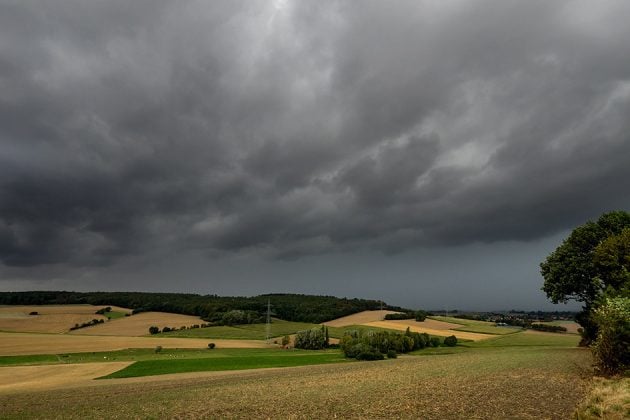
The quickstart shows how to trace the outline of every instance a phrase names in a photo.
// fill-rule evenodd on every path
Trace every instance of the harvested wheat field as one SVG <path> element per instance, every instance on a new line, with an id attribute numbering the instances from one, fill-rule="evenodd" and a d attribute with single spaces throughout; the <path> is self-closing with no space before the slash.
<path id="1" fill-rule="evenodd" d="M 538 418 L 570 419 L 576 405 L 586 393 L 589 381 L 583 378 L 582 368 L 590 363 L 589 352 L 581 349 L 509 349 L 466 353 L 434 357 L 404 357 L 394 360 L 237 372 L 230 374 L 195 374 L 171 375 L 167 378 L 132 378 L 134 382 L 125 380 L 97 380 L 94 386 L 38 392 L 29 392 L 0 395 L 4 418 L 225 418 L 338 418 L 472 419 Z"/>
<path id="2" fill-rule="evenodd" d="M 385 315 L 390 314 L 398 313 L 398 312 L 386 310 L 376 310 L 374 311 L 365 311 L 361 312 L 322 323 L 324 325 L 331 327 L 342 327 L 354 325 L 359 325 L 375 321 L 380 321 L 384 320 Z"/>
<path id="3" fill-rule="evenodd" d="M 32 305 L 30 306 L 0 306 L 0 331 L 21 332 L 62 333 L 67 332 L 76 324 L 81 324 L 86 323 L 94 319 L 99 319 L 108 320 L 105 316 L 96 314 L 96 311 L 106 306 L 80 305 Z M 120 312 L 130 312 L 129 309 L 116 307 L 112 307 L 112 310 Z M 33 312 L 37 312 L 37 315 L 28 315 Z"/>
<path id="4" fill-rule="evenodd" d="M 81 324 L 89 322 L 94 319 L 98 319 L 107 320 L 106 316 L 94 314 L 70 314 L 58 313 L 28 316 L 19 315 L 12 317 L 5 313 L 0 318 L 0 331 L 17 332 L 55 333 L 64 333 L 69 331 L 76 324 Z"/>
<path id="5" fill-rule="evenodd" d="M 71 334 L 80 335 L 97 335 L 137 337 L 149 334 L 148 329 L 152 326 L 156 326 L 161 329 L 165 327 L 178 328 L 185 326 L 198 325 L 205 322 L 198 317 L 161 312 L 144 312 L 132 316 L 111 320 L 105 323 L 72 331 Z"/>
<path id="6" fill-rule="evenodd" d="M 395 320 L 389 321 L 378 321 L 365 323 L 361 325 L 405 331 L 408 327 L 413 332 L 426 333 L 438 336 L 449 336 L 454 335 L 459 339 L 463 339 L 477 341 L 497 337 L 492 335 L 459 331 L 446 329 L 435 329 L 424 327 L 425 322 L 419 323 L 414 323 L 418 325 L 412 325 L 406 320 L 399 321 Z"/>
<path id="7" fill-rule="evenodd" d="M 60 334 L 0 333 L 0 356 L 13 355 L 54 354 L 77 352 L 108 351 L 132 348 L 153 348 L 159 345 L 165 348 L 206 348 L 210 340 L 206 339 L 180 338 L 135 337 L 91 336 Z M 262 348 L 270 346 L 263 341 L 255 340 L 234 340 L 212 339 L 218 348 Z"/>
<path id="8" fill-rule="evenodd" d="M 27 391 L 46 390 L 60 388 L 66 388 L 79 385 L 89 385 L 95 378 L 107 375 L 116 371 L 124 368 L 133 362 L 105 362 L 103 363 L 89 363 L 69 365 L 13 366 L 15 367 L 0 367 L 0 394 Z"/>

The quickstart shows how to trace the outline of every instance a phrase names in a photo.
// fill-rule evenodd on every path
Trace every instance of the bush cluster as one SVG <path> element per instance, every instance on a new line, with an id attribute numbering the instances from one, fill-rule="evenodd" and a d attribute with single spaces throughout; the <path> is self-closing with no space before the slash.
<path id="1" fill-rule="evenodd" d="M 112 310 L 112 308 L 108 306 L 108 307 L 103 308 L 96 311 L 95 313 L 98 314 L 104 315 L 105 313 L 113 311 Z"/>
<path id="2" fill-rule="evenodd" d="M 429 347 L 438 347 L 440 344 L 440 339 L 436 337 L 431 337 L 425 333 L 412 332 L 408 329 L 404 334 L 386 331 L 369 331 L 365 332 L 357 330 L 347 331 L 342 338 L 340 342 L 340 346 L 346 357 L 362 360 L 376 360 L 372 353 L 379 353 L 383 357 L 383 355 L 400 354 Z"/>
<path id="3" fill-rule="evenodd" d="M 630 298 L 620 297 L 615 298 L 609 298 L 605 300 L 604 304 L 594 311 L 594 319 L 598 328 L 598 335 L 592 347 L 593 354 L 595 358 L 596 366 L 601 373 L 610 375 L 627 372 L 630 368 Z"/>
<path id="4" fill-rule="evenodd" d="M 324 326 L 320 328 L 315 328 L 297 332 L 295 338 L 294 347 L 299 349 L 316 350 L 327 348 L 329 345 L 329 339 L 328 328 Z"/>
<path id="5" fill-rule="evenodd" d="M 400 320 L 413 319 L 415 318 L 415 314 L 410 312 L 406 312 L 404 313 L 400 313 L 386 314 L 384 318 L 386 320 Z"/>
<path id="6" fill-rule="evenodd" d="M 567 330 L 565 327 L 561 326 L 552 325 L 546 324 L 534 323 L 529 326 L 532 329 L 540 331 L 551 332 L 566 332 Z"/>
<path id="7" fill-rule="evenodd" d="M 85 323 L 79 324 L 75 324 L 72 328 L 71 326 L 70 330 L 74 330 L 91 326 L 96 325 L 101 323 L 105 323 L 103 319 L 93 319 L 90 321 Z"/>
<path id="8" fill-rule="evenodd" d="M 456 346 L 457 342 L 457 340 L 456 336 L 452 335 L 447 337 L 446 337 L 443 342 L 445 346 L 452 347 Z"/>

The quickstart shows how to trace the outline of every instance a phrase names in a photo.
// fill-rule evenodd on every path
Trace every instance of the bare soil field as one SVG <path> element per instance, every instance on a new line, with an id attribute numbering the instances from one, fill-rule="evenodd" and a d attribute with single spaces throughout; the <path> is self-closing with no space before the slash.
<path id="1" fill-rule="evenodd" d="M 149 335 L 148 328 L 155 325 L 161 329 L 165 327 L 178 328 L 185 326 L 198 325 L 205 322 L 199 317 L 161 312 L 144 312 L 132 316 L 115 319 L 105 323 L 72 331 L 71 334 L 76 335 L 93 335 L 122 336 L 135 337 Z"/>
<path id="2" fill-rule="evenodd" d="M 446 337 L 447 336 L 454 335 L 459 339 L 464 339 L 476 341 L 497 337 L 489 334 L 485 334 L 466 332 L 441 328 L 439 329 L 429 328 L 424 326 L 426 322 L 413 322 L 417 325 L 412 325 L 406 320 L 392 320 L 390 321 L 379 321 L 364 323 L 363 325 L 384 328 L 405 331 L 408 327 L 412 332 L 427 333 L 433 335 Z M 439 321 L 433 321 L 437 322 L 443 323 Z"/>
<path id="3" fill-rule="evenodd" d="M 0 367 L 0 394 L 53 389 L 64 388 L 80 385 L 89 385 L 95 378 L 107 375 L 124 368 L 133 362 L 105 362 L 103 363 L 90 363 L 67 365 L 13 366 L 15 367 Z"/>
<path id="4" fill-rule="evenodd" d="M 36 392 L 18 392 L 0 395 L 0 405 L 4 418 L 268 418 L 316 418 L 493 419 L 517 418 L 528 419 L 570 419 L 576 406 L 586 393 L 589 383 L 582 369 L 590 363 L 590 353 L 582 349 L 519 349 L 493 350 L 441 356 L 415 357 L 411 356 L 377 362 L 369 362 L 223 373 L 183 374 L 122 380 L 98 380 L 91 386 Z"/>
<path id="5" fill-rule="evenodd" d="M 375 321 L 383 321 L 386 314 L 393 314 L 398 312 L 386 310 L 377 310 L 375 311 L 365 311 L 354 314 L 344 317 L 322 323 L 324 325 L 331 327 L 342 327 L 354 325 L 359 325 Z"/>
<path id="6" fill-rule="evenodd" d="M 165 348 L 207 348 L 207 344 L 211 341 L 215 343 L 218 348 L 263 348 L 268 346 L 264 341 L 256 340 L 236 340 L 179 338 L 135 337 L 93 336 L 62 334 L 7 333 L 0 332 L 0 356 L 15 355 L 50 354 L 59 354 L 64 353 L 120 350 L 130 348 L 153 348 L 159 345 Z"/>

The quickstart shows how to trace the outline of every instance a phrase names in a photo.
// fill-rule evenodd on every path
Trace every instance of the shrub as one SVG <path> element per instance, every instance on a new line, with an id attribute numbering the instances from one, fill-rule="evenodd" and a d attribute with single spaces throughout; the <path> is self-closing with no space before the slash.
<path id="1" fill-rule="evenodd" d="M 404 313 L 400 313 L 386 314 L 384 318 L 386 320 L 402 320 L 411 319 L 415 318 L 413 313 L 406 312 Z"/>
<path id="2" fill-rule="evenodd" d="M 150 328 L 149 326 L 149 332 L 151 335 L 158 334 L 160 331 L 159 327 L 155 326 L 151 326 Z"/>
<path id="3" fill-rule="evenodd" d="M 567 330 L 565 327 L 561 326 L 552 325 L 546 324 L 534 323 L 530 325 L 530 328 L 536 330 L 540 331 L 553 332 L 566 332 Z"/>
<path id="4" fill-rule="evenodd" d="M 437 337 L 431 337 L 429 343 L 431 347 L 439 347 L 440 345 L 440 339 Z"/>
<path id="5" fill-rule="evenodd" d="M 456 346 L 457 342 L 457 338 L 453 335 L 452 335 L 445 338 L 444 339 L 444 345 L 449 347 L 453 347 Z"/>
<path id="6" fill-rule="evenodd" d="M 33 311 L 28 314 L 30 315 L 38 315 L 38 312 L 37 311 Z"/>
<path id="7" fill-rule="evenodd" d="M 210 343 L 209 343 L 207 347 L 209 348 L 207 349 L 214 349 L 216 345 L 214 345 L 216 344 L 212 342 Z"/>
<path id="8" fill-rule="evenodd" d="M 162 346 L 159 346 L 159 345 L 155 347 L 154 352 L 156 353 L 160 353 L 162 350 Z"/>
<path id="9" fill-rule="evenodd" d="M 357 354 L 356 357 L 357 360 L 369 361 L 376 360 L 383 360 L 385 356 L 381 353 L 377 351 L 373 350 L 368 350 L 366 351 L 362 351 Z"/>
<path id="10" fill-rule="evenodd" d="M 171 327 L 165 326 L 162 330 L 163 333 L 166 333 L 169 332 L 174 330 L 170 328 Z"/>
<path id="11" fill-rule="evenodd" d="M 281 345 L 284 347 L 286 347 L 288 346 L 290 342 L 290 338 L 289 335 L 286 335 L 282 337 Z"/>
<path id="12" fill-rule="evenodd" d="M 395 359 L 397 358 L 397 354 L 395 350 L 389 350 L 387 353 L 387 358 L 390 359 Z"/>
<path id="13" fill-rule="evenodd" d="M 428 314 L 425 311 L 421 310 L 417 310 L 415 314 L 415 320 L 418 322 L 424 322 Z"/>
<path id="14" fill-rule="evenodd" d="M 611 375 L 621 373 L 630 368 L 630 298 L 617 297 L 619 298 L 609 298 L 605 300 L 604 304 L 594 311 L 594 320 L 598 327 L 598 334 L 593 346 L 592 350 L 598 370 L 602 373 Z"/>

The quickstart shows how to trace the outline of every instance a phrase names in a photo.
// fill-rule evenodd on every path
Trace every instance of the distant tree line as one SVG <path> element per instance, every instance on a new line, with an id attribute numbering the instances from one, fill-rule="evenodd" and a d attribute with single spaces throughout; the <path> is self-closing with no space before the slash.
<path id="1" fill-rule="evenodd" d="M 80 324 L 75 324 L 72 328 L 71 326 L 70 330 L 75 330 L 92 326 L 104 323 L 105 320 L 101 319 L 92 319 L 91 321 Z"/>
<path id="2" fill-rule="evenodd" d="M 546 324 L 534 323 L 529 326 L 529 328 L 540 331 L 553 332 L 566 332 L 567 330 L 568 329 L 562 326 L 552 325 Z"/>
<path id="3" fill-rule="evenodd" d="M 413 312 L 409 311 L 390 314 L 386 314 L 384 318 L 386 320 L 401 320 L 414 319 L 419 322 L 423 322 L 429 314 L 428 312 L 421 310 Z"/>
<path id="4" fill-rule="evenodd" d="M 272 294 L 249 297 L 233 297 L 177 293 L 110 292 L 31 291 L 33 292 L 0 292 L 0 304 L 9 305 L 79 304 L 108 305 L 130 308 L 136 313 L 148 311 L 158 311 L 198 316 L 209 322 L 218 323 L 231 321 L 223 318 L 231 311 L 237 310 L 244 311 L 251 320 L 258 320 L 267 312 L 267 300 L 271 301 L 273 316 L 289 321 L 319 323 L 367 310 L 376 310 L 381 308 L 381 301 L 374 300 L 341 298 L 330 296 L 320 296 L 293 294 Z M 408 311 L 403 308 L 384 304 L 383 309 L 398 311 Z"/>

